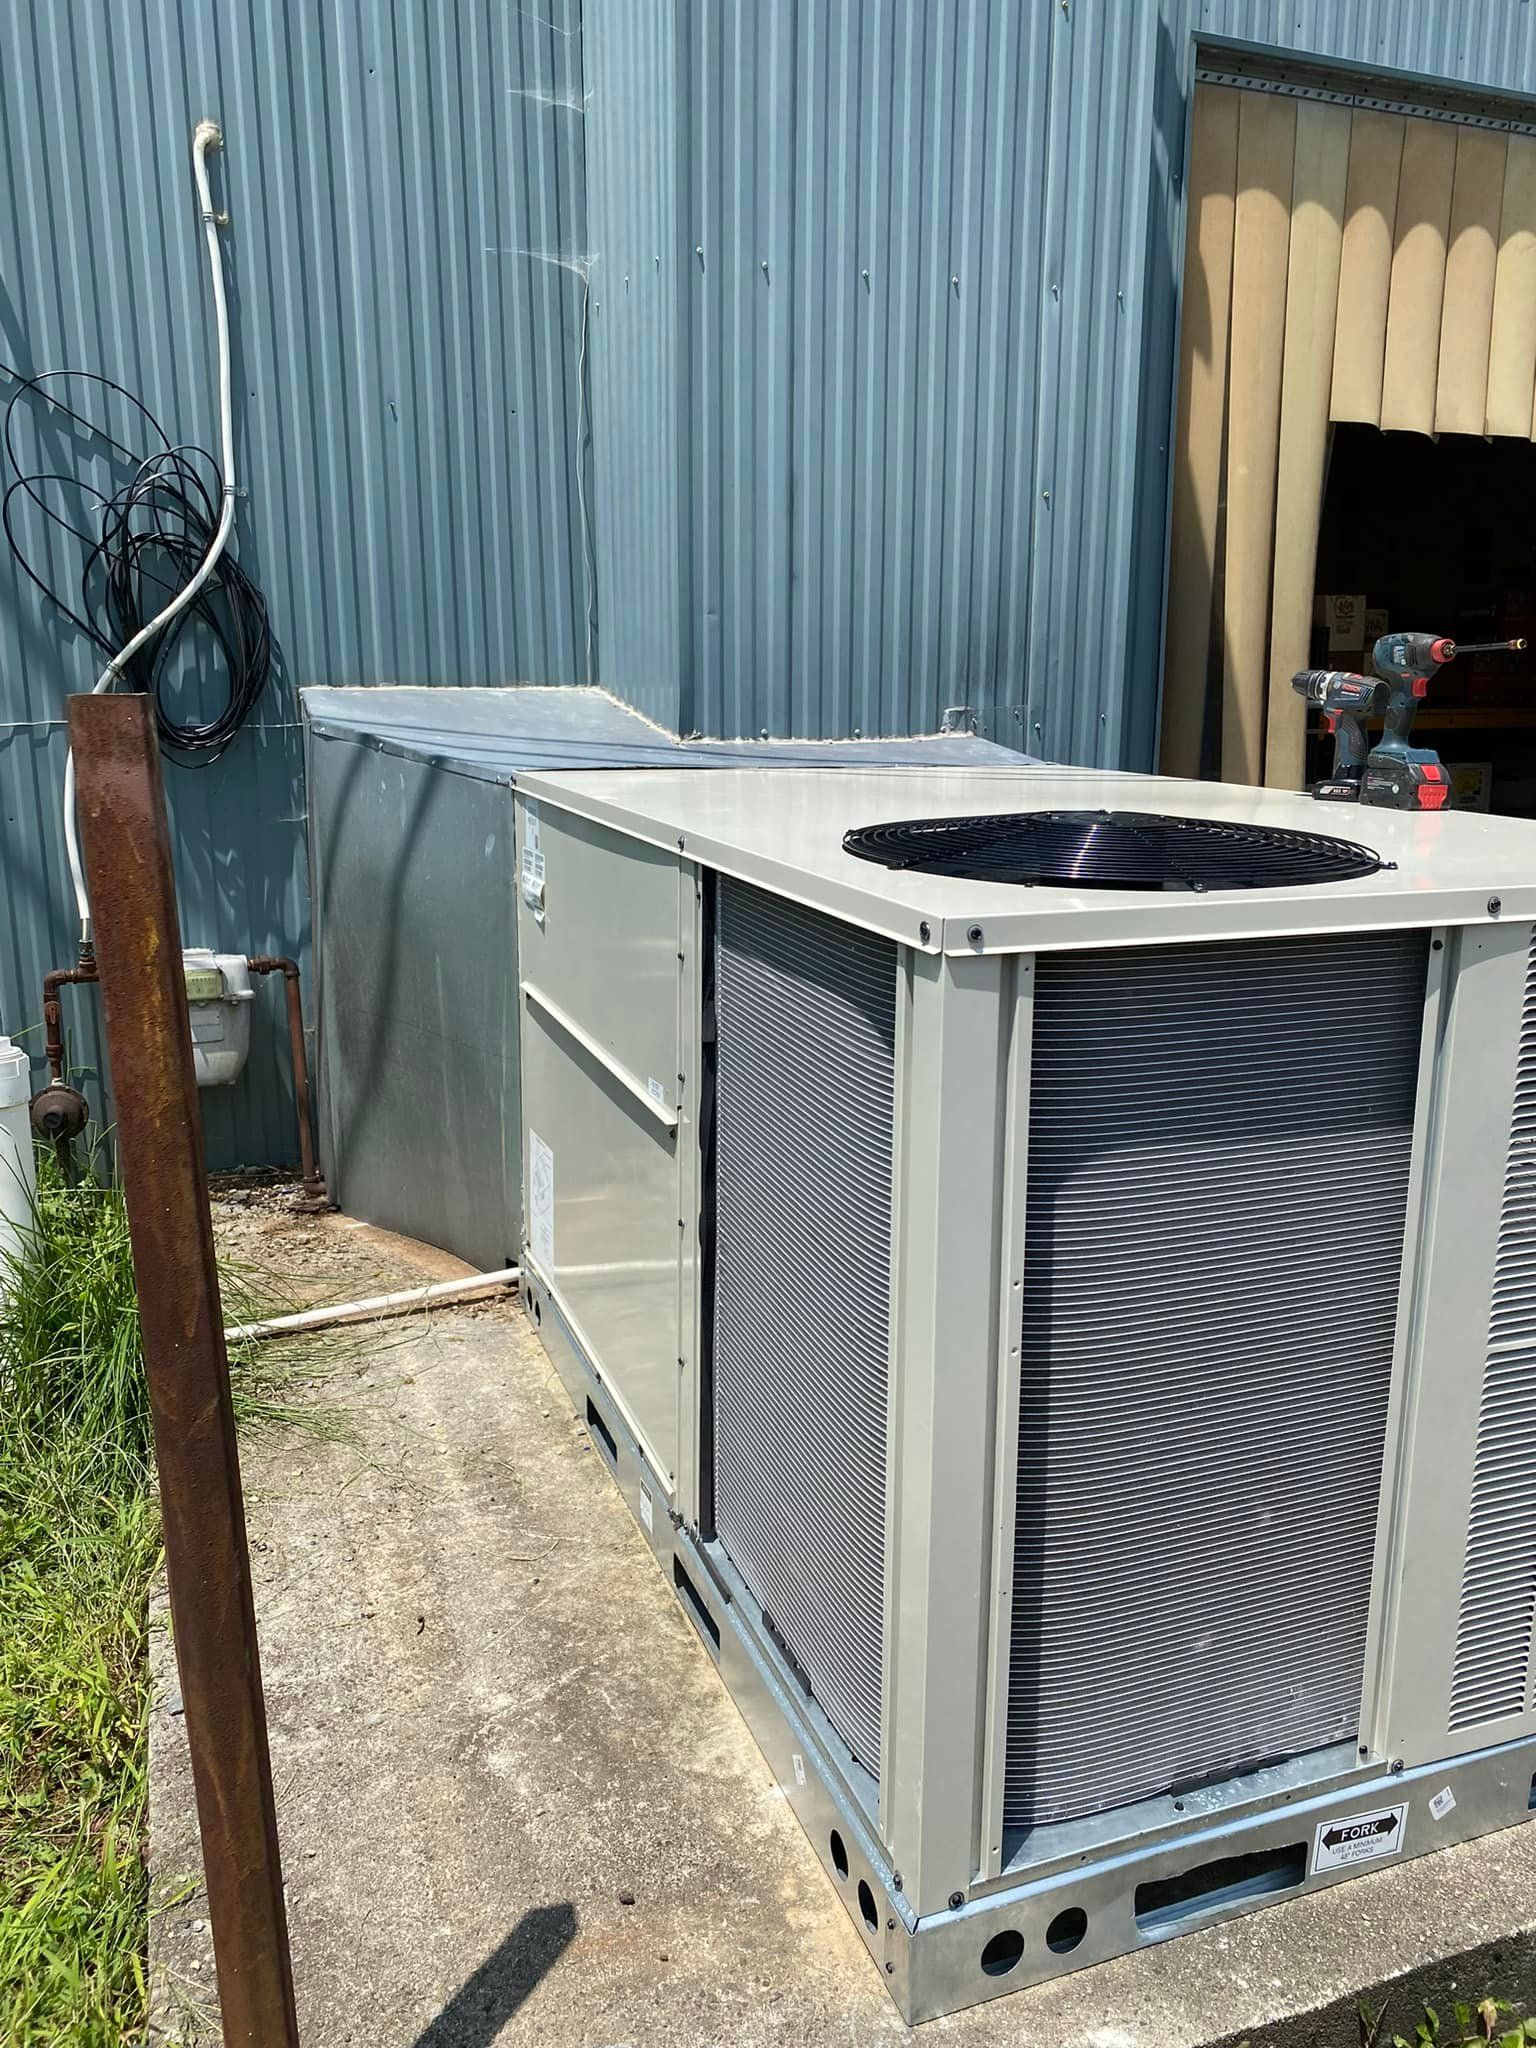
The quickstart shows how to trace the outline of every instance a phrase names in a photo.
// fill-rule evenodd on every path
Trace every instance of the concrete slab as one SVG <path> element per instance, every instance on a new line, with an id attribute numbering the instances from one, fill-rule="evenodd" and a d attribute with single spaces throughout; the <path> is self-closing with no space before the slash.
<path id="1" fill-rule="evenodd" d="M 354 1446 L 275 1436 L 244 1448 L 253 1553 L 302 2032 L 313 2048 L 618 2048 L 769 2048 L 899 2042 L 908 2035 L 686 1619 L 680 1613 L 520 1311 L 502 1304 L 351 1334 L 339 1370 L 360 1437 Z M 1536 1997 L 1536 1826 L 1356 1880 L 928 2025 L 918 2038 L 970 2048 L 1177 2048 L 1249 2040 L 1254 2048 L 1359 2048 L 1358 1998 L 1393 2001 L 1381 2039 L 1408 2031 L 1416 1997 Z M 214 2041 L 211 1956 L 173 1662 L 163 1632 L 155 1640 L 163 1694 L 154 1723 L 152 1821 L 160 2040 Z"/>

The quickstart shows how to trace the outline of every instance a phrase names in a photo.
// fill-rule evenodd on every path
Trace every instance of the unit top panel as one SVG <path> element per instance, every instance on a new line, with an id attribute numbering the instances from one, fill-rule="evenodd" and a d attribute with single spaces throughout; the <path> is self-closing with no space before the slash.
<path id="1" fill-rule="evenodd" d="M 651 844 L 682 849 L 697 861 L 915 946 L 956 954 L 1256 937 L 1308 931 L 1461 924 L 1536 917 L 1536 824 L 1472 813 L 1416 814 L 1260 789 L 1086 769 L 980 766 L 960 769 L 811 770 L 785 768 L 600 771 L 519 775 L 523 795 L 592 818 Z M 1130 889 L 963 879 L 878 865 L 844 850 L 847 831 L 903 820 L 953 818 L 1022 812 L 1145 814 L 1336 837 L 1364 847 L 1392 865 L 1348 879 L 1287 886 Z"/>

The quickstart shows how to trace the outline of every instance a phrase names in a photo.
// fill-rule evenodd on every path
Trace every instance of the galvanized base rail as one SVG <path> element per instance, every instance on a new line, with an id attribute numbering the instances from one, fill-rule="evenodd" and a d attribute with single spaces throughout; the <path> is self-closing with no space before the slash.
<path id="1" fill-rule="evenodd" d="M 915 1918 L 813 1702 L 808 1702 L 770 1638 L 742 1608 L 707 1549 L 654 1504 L 666 1494 L 543 1283 L 525 1265 L 524 1296 L 542 1343 L 678 1600 L 691 1619 L 906 2021 L 917 2023 L 1366 1872 L 1536 1818 L 1536 1738 L 1401 1773 L 1373 1764 L 1319 1781 L 1283 1771 L 1254 1775 L 1255 1792 L 1232 1811 L 1192 1811 L 1182 1824 L 1165 1818 L 1155 1834 L 1129 1835 L 1028 1870 L 1013 1870 L 946 1912 Z"/>

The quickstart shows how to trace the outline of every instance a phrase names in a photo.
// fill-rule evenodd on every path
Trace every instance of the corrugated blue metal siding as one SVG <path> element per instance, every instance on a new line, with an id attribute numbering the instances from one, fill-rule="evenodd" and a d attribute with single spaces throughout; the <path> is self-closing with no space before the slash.
<path id="1" fill-rule="evenodd" d="M 214 185 L 227 201 L 240 482 L 238 557 L 266 592 L 282 654 L 280 682 L 252 730 L 212 770 L 168 770 L 187 940 L 230 949 L 303 951 L 309 931 L 295 686 L 316 680 L 476 683 L 582 680 L 588 592 L 576 479 L 586 238 L 580 0 L 544 0 L 526 9 L 366 0 L 324 9 L 284 0 L 253 9 L 57 0 L 0 12 L 0 358 L 27 370 L 74 364 L 105 371 L 141 394 L 175 437 L 214 439 L 209 293 L 188 163 L 192 122 L 212 114 L 227 134 Z M 57 816 L 65 693 L 89 686 L 98 668 L 82 639 L 50 618 L 0 548 L 0 1020 L 13 1032 L 37 1020 L 41 972 L 73 954 Z M 204 1099 L 215 1159 L 288 1159 L 293 1151 L 279 1000 L 260 1000 L 251 1074 L 234 1092 Z"/>
<path id="2" fill-rule="evenodd" d="M 170 773 L 189 939 L 225 947 L 305 950 L 308 924 L 294 686 L 305 681 L 604 681 L 661 722 L 723 735 L 893 733 L 931 728 L 947 704 L 971 704 L 989 734 L 1062 759 L 1145 765 L 1154 748 L 1186 115 L 1197 35 L 1497 90 L 1536 93 L 1536 10 L 1524 0 L 1158 0 L 551 0 L 489 12 L 468 0 L 232 9 L 60 1 L 0 12 L 0 355 L 27 368 L 82 362 L 123 378 L 181 435 L 212 435 L 208 316 L 187 159 L 189 126 L 206 111 L 224 123 L 242 474 L 239 555 L 267 591 L 282 648 L 281 683 L 254 729 L 208 774 Z M 0 557 L 0 1017 L 12 1029 L 35 1019 L 40 972 L 72 948 L 56 817 L 62 700 L 95 666 Z M 215 1157 L 286 1158 L 289 1116 L 275 1005 L 263 1005 L 250 1082 L 208 1107 Z M 590 402 L 591 465 L 577 488 Z"/>
<path id="3" fill-rule="evenodd" d="M 1065 760 L 1147 766 L 1154 752 L 1187 105 L 1196 37 L 1216 37 L 1505 92 L 1536 92 L 1536 11 L 1524 0 L 1293 0 L 1171 0 L 1134 8 L 1115 0 L 654 0 L 642 36 L 667 93 L 632 90 L 636 61 L 591 71 L 592 227 L 606 299 L 637 261 L 633 210 L 660 193 L 659 287 L 593 326 L 604 680 L 627 698 L 710 732 L 820 735 L 930 728 L 945 705 L 971 704 L 988 732 Z M 642 33 L 629 0 L 585 0 L 589 52 Z M 678 373 L 664 408 L 652 402 L 671 362 Z M 676 114 L 668 152 L 656 132 Z"/>
<path id="4" fill-rule="evenodd" d="M 678 242 L 677 195 L 680 100 L 671 20 L 677 0 L 635 0 L 595 13 L 588 0 L 583 27 L 584 71 L 590 105 L 622 110 L 623 117 L 586 123 L 587 176 L 590 210 L 604 219 L 604 238 L 591 254 L 590 348 L 598 504 L 595 508 L 597 580 L 604 612 L 616 621 L 613 654 L 603 636 L 599 664 L 607 683 L 610 661 L 622 668 L 622 695 L 639 710 L 675 731 L 679 722 L 684 564 L 677 541 L 680 517 L 678 464 L 679 394 L 684 388 L 677 303 Z"/>

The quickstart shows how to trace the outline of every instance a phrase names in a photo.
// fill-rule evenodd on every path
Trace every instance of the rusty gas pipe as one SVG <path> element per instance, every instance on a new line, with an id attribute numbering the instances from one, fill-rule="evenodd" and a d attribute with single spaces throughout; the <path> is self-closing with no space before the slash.
<path id="1" fill-rule="evenodd" d="M 84 1129 L 90 1115 L 85 1097 L 64 1080 L 66 1048 L 63 1035 L 61 989 L 68 985 L 98 982 L 95 954 L 90 944 L 83 944 L 75 967 L 49 971 L 43 982 L 44 1049 L 51 1079 L 32 1100 L 31 1117 L 34 1131 L 52 1143 L 67 1178 L 72 1172 L 72 1143 Z M 252 973 L 260 975 L 282 974 L 284 981 L 301 1161 L 302 1207 L 324 1208 L 330 1205 L 325 1185 L 317 1167 L 312 1128 L 311 1094 L 304 1034 L 298 962 L 282 956 L 249 956 L 247 962 Z"/>
<path id="2" fill-rule="evenodd" d="M 98 974 L 94 951 L 89 943 L 82 943 L 75 967 L 51 970 L 43 982 L 43 1011 L 45 1030 L 45 1050 L 50 1076 L 48 1084 L 31 1100 L 30 1113 L 33 1130 L 52 1144 L 61 1169 L 67 1181 L 73 1178 L 73 1141 L 84 1130 L 90 1112 L 84 1095 L 64 1080 L 65 1045 L 63 1035 L 60 989 L 66 985 L 97 982 Z"/>
<path id="3" fill-rule="evenodd" d="M 289 958 L 278 956 L 248 956 L 247 965 L 252 973 L 264 976 L 279 972 L 284 978 L 300 1150 L 303 1206 L 329 1207 L 327 1189 L 317 1167 L 312 1132 L 310 1086 L 304 1032 L 298 963 Z"/>

